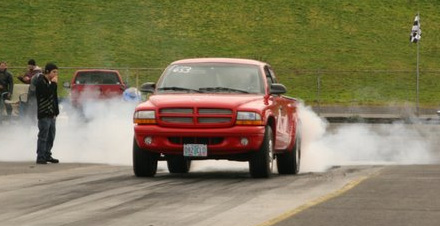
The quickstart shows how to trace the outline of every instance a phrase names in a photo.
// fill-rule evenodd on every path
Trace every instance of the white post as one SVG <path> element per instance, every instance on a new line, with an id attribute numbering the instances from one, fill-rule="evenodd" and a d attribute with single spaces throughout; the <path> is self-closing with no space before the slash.
<path id="1" fill-rule="evenodd" d="M 420 40 L 418 41 L 417 42 L 417 64 L 416 75 L 417 73 L 416 78 L 416 115 L 419 116 L 419 85 L 419 44 Z"/>
<path id="2" fill-rule="evenodd" d="M 318 70 L 317 86 L 317 94 L 318 110 L 318 116 L 320 116 L 321 112 L 320 98 L 321 84 L 320 78 L 321 76 L 321 72 L 322 71 Z"/>

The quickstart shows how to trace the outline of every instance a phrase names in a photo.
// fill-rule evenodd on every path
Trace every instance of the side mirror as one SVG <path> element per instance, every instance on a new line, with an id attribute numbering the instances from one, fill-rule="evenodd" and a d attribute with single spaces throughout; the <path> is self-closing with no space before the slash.
<path id="1" fill-rule="evenodd" d="M 270 94 L 274 94 L 278 95 L 286 93 L 287 91 L 286 87 L 283 84 L 279 83 L 273 83 L 270 88 Z"/>
<path id="2" fill-rule="evenodd" d="M 63 85 L 64 88 L 71 88 L 70 83 L 71 82 L 64 82 Z"/>
<path id="3" fill-rule="evenodd" d="M 437 116 L 438 114 L 440 117 L 440 110 L 438 110 L 437 112 Z"/>
<path id="4" fill-rule="evenodd" d="M 156 85 L 156 84 L 152 82 L 148 82 L 143 84 L 142 84 L 139 90 L 142 92 L 150 93 L 154 93 Z"/>

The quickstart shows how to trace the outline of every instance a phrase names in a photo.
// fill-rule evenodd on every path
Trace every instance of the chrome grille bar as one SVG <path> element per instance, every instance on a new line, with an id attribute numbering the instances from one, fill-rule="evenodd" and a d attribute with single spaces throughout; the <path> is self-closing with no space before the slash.
<path id="1" fill-rule="evenodd" d="M 198 108 L 198 113 L 201 114 L 224 114 L 228 115 L 232 114 L 232 110 L 228 109 L 224 109 L 208 108 L 200 108 L 199 110 Z"/>

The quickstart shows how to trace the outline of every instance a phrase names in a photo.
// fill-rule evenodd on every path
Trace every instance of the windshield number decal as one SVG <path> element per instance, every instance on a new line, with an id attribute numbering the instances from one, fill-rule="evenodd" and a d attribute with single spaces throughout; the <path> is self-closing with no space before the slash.
<path id="1" fill-rule="evenodd" d="M 177 73 L 188 73 L 190 72 L 192 68 L 188 66 L 179 66 L 175 67 L 172 71 L 172 72 Z"/>

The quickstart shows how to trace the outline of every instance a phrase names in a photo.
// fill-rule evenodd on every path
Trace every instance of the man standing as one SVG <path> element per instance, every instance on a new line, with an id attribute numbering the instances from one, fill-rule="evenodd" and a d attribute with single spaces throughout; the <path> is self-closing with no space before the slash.
<path id="1" fill-rule="evenodd" d="M 36 119 L 37 111 L 36 89 L 37 78 L 38 78 L 41 73 L 42 75 L 42 70 L 37 65 L 33 70 L 33 74 L 29 82 L 28 97 L 27 101 L 26 114 L 34 123 L 34 119 Z M 31 61 L 28 63 L 32 63 Z"/>
<path id="2" fill-rule="evenodd" d="M 56 125 L 56 117 L 59 113 L 57 91 L 58 71 L 58 67 L 52 63 L 48 63 L 45 67 L 44 74 L 39 74 L 36 83 L 37 111 L 39 134 L 38 132 L 37 153 L 37 158 L 36 163 L 38 164 L 57 163 L 60 161 L 52 157 L 51 150 L 54 142 L 56 130 L 55 123 Z"/>
<path id="3" fill-rule="evenodd" d="M 11 73 L 7 71 L 7 66 L 6 62 L 0 62 L 0 99 L 1 97 L 0 104 L 1 104 L 0 109 L 0 119 L 3 109 L 3 104 L 5 99 L 9 100 L 10 99 L 13 92 L 13 85 L 14 87 L 12 75 Z M 12 106 L 9 104 L 4 104 L 6 108 L 7 114 L 10 116 L 12 113 Z"/>
<path id="4" fill-rule="evenodd" d="M 21 81 L 26 84 L 30 84 L 32 77 L 39 73 L 41 73 L 41 68 L 37 66 L 35 61 L 34 59 L 30 59 L 28 62 L 27 71 L 23 76 L 18 76 L 17 78 Z"/>

